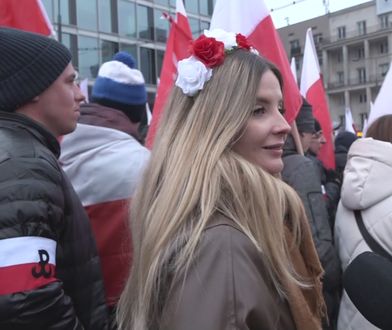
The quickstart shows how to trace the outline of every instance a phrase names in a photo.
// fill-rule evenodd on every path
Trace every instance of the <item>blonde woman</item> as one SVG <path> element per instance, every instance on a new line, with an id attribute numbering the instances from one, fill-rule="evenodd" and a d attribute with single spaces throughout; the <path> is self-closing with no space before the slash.
<path id="1" fill-rule="evenodd" d="M 257 54 L 242 35 L 216 30 L 206 32 L 192 44 L 192 57 L 179 62 L 177 81 L 155 141 L 150 162 L 139 190 L 133 202 L 133 224 L 134 259 L 131 274 L 118 306 L 119 329 L 215 330 L 222 329 L 285 329 L 312 330 L 321 329 L 320 320 L 323 307 L 319 278 L 321 270 L 301 203 L 295 192 L 275 176 L 282 170 L 282 148 L 290 128 L 283 116 L 281 75 L 275 67 Z"/>

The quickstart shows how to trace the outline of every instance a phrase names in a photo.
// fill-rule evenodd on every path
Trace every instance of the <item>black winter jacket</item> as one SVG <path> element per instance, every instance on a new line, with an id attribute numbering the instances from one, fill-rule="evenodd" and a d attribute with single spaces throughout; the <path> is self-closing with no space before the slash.
<path id="1" fill-rule="evenodd" d="M 318 255 L 325 272 L 323 278 L 323 291 L 328 311 L 328 315 L 330 322 L 330 326 L 323 324 L 323 329 L 334 329 L 338 311 L 340 296 L 341 276 L 340 263 L 338 255 L 333 243 L 332 232 L 329 224 L 327 208 L 321 189 L 321 183 L 317 167 L 308 157 L 297 154 L 293 139 L 290 135 L 285 142 L 283 157 L 284 167 L 282 173 L 282 179 L 294 189 L 300 197 L 302 201 L 311 227 L 312 235 Z"/>
<path id="2" fill-rule="evenodd" d="M 57 139 L 41 126 L 27 117 L 19 114 L 0 112 L 0 248 L 0 305 L 0 329 L 108 329 L 108 322 L 100 264 L 88 219 L 77 196 L 57 161 L 60 151 Z M 46 241 L 53 245 L 53 258 L 46 249 Z M 32 255 L 32 261 L 23 260 Z M 43 245 L 38 249 L 35 241 Z M 14 249 L 7 252 L 7 247 Z"/>

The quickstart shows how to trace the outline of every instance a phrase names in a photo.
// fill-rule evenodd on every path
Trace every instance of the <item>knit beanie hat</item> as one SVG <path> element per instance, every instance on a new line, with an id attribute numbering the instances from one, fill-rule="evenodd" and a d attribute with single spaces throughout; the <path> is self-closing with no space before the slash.
<path id="1" fill-rule="evenodd" d="M 357 137 L 354 133 L 346 131 L 342 131 L 340 132 L 339 132 L 335 139 L 335 147 L 342 146 L 348 150 L 353 142 L 357 139 Z"/>
<path id="2" fill-rule="evenodd" d="M 314 123 L 315 120 L 312 113 L 312 107 L 303 97 L 303 103 L 301 108 L 297 116 L 296 120 L 296 124 L 299 132 L 302 133 L 314 133 L 315 126 Z"/>
<path id="3" fill-rule="evenodd" d="M 319 124 L 318 120 L 314 119 L 314 132 L 316 133 L 322 130 L 320 123 Z"/>
<path id="4" fill-rule="evenodd" d="M 71 60 L 71 53 L 67 48 L 55 40 L 45 36 L 29 32 L 8 28 L 0 27 L 0 111 L 12 112 L 42 93 L 60 76 Z"/>
<path id="5" fill-rule="evenodd" d="M 120 52 L 115 54 L 112 60 L 105 63 L 100 67 L 95 83 L 92 90 L 92 98 L 93 102 L 122 111 L 128 116 L 131 121 L 136 123 L 140 122 L 146 111 L 147 94 L 143 75 L 139 70 L 135 69 L 135 61 L 131 55 L 125 52 Z"/>

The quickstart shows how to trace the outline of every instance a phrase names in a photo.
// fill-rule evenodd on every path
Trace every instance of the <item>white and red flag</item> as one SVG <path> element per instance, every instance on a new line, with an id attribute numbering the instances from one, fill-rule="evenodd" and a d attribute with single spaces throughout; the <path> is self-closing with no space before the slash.
<path id="1" fill-rule="evenodd" d="M 47 36 L 51 35 L 55 35 L 53 27 L 48 17 L 41 0 L 0 0 L 0 26 L 5 26 L 9 27 L 42 34 Z"/>
<path id="2" fill-rule="evenodd" d="M 189 45 L 192 40 L 192 33 L 182 0 L 176 0 L 176 20 L 174 20 L 167 14 L 163 14 L 169 21 L 171 26 L 167 43 L 160 76 L 160 80 L 154 105 L 151 123 L 146 140 L 146 145 L 148 148 L 152 148 L 153 143 L 166 102 L 175 80 L 177 73 L 177 62 L 189 56 L 190 56 Z"/>
<path id="3" fill-rule="evenodd" d="M 356 130 L 352 115 L 350 107 L 346 107 L 345 112 L 345 131 L 350 132 L 354 134 L 356 134 Z"/>
<path id="4" fill-rule="evenodd" d="M 392 101 L 392 96 L 391 92 L 392 88 L 392 64 L 390 67 L 385 78 L 378 94 L 373 105 L 371 103 L 371 110 L 369 114 L 366 129 L 364 127 L 364 133 L 366 133 L 367 128 L 378 118 L 382 116 L 392 114 L 392 109 L 391 105 Z"/>
<path id="5" fill-rule="evenodd" d="M 306 39 L 304 53 L 300 87 L 301 93 L 312 106 L 314 116 L 319 122 L 323 132 L 326 142 L 321 148 L 318 158 L 322 161 L 323 165 L 328 169 L 335 169 L 335 160 L 333 142 L 333 135 L 331 120 L 326 98 L 326 96 L 321 77 L 319 64 L 314 42 L 311 28 L 308 28 L 306 35 Z"/>
<path id="6" fill-rule="evenodd" d="M 290 124 L 294 121 L 302 104 L 302 99 L 299 90 L 292 74 L 289 62 L 283 45 L 275 28 L 268 9 L 262 0 L 233 0 L 229 1 L 225 0 L 217 0 L 212 17 L 210 29 L 220 28 L 229 32 L 240 33 L 246 36 L 254 48 L 255 48 L 266 58 L 275 64 L 282 74 L 284 82 L 283 91 L 286 113 L 285 117 Z"/>

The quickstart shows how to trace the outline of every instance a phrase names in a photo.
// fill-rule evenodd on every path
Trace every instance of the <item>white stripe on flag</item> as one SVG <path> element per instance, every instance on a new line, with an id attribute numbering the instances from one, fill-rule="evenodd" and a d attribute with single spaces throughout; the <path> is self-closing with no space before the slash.
<path id="1" fill-rule="evenodd" d="M 19 237 L 4 239 L 0 239 L 0 267 L 5 267 L 24 264 L 31 263 L 36 263 L 40 261 L 39 250 L 45 250 L 49 256 L 49 263 L 55 265 L 56 265 L 56 248 L 57 244 L 54 240 L 46 238 L 33 236 L 22 236 L 24 237 Z"/>

